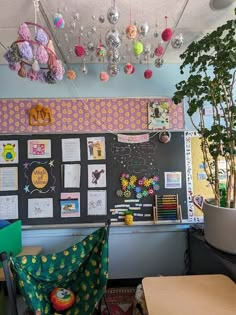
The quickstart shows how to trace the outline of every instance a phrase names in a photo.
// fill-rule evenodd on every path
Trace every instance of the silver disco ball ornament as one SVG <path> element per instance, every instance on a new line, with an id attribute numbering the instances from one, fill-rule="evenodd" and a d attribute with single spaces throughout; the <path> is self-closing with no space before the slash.
<path id="1" fill-rule="evenodd" d="M 102 15 L 99 16 L 99 21 L 100 23 L 104 23 L 105 21 L 105 17 Z"/>
<path id="2" fill-rule="evenodd" d="M 107 71 L 109 75 L 113 77 L 119 74 L 120 70 L 119 65 L 117 64 L 108 64 Z"/>
<path id="3" fill-rule="evenodd" d="M 164 61 L 163 58 L 156 58 L 155 61 L 155 67 L 159 68 L 163 65 Z"/>
<path id="4" fill-rule="evenodd" d="M 91 41 L 87 43 L 87 49 L 92 52 L 95 50 L 95 44 Z"/>
<path id="5" fill-rule="evenodd" d="M 181 33 L 176 34 L 172 39 L 171 42 L 172 47 L 176 49 L 177 49 L 181 48 L 184 42 L 183 34 Z"/>
<path id="6" fill-rule="evenodd" d="M 105 33 L 105 38 L 106 46 L 110 49 L 114 48 L 112 49 L 119 48 L 121 45 L 121 38 L 119 34 L 119 31 L 117 30 L 108 30 L 106 34 Z"/>
<path id="7" fill-rule="evenodd" d="M 116 64 L 120 62 L 121 57 L 118 49 L 109 49 L 107 52 L 107 61 L 112 64 L 115 63 L 116 63 Z"/>
<path id="8" fill-rule="evenodd" d="M 85 64 L 82 64 L 80 68 L 80 72 L 84 75 L 87 75 L 88 73 L 88 69 Z"/>
<path id="9" fill-rule="evenodd" d="M 149 26 L 147 22 L 143 22 L 142 24 L 141 22 L 138 26 L 138 31 L 139 35 L 144 37 L 148 34 L 149 30 Z"/>
<path id="10" fill-rule="evenodd" d="M 112 6 L 112 7 L 108 9 L 107 16 L 108 21 L 109 23 L 114 25 L 115 23 L 116 25 L 119 19 L 120 14 L 116 6 Z"/>

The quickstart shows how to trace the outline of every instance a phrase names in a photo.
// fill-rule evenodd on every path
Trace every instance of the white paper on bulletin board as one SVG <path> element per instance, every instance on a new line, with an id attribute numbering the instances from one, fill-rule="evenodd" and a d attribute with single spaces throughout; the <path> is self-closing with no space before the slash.
<path id="1" fill-rule="evenodd" d="M 18 219 L 18 196 L 16 195 L 10 195 L 6 196 L 0 196 L 0 219 L 4 220 L 17 219 Z"/>

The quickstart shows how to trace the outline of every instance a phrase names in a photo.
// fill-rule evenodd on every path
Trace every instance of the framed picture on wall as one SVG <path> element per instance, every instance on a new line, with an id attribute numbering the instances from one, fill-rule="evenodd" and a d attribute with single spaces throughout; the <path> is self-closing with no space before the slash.
<path id="1" fill-rule="evenodd" d="M 161 102 L 149 102 L 147 103 L 148 109 L 148 129 L 153 129 L 162 130 L 169 129 L 169 103 L 159 101 Z"/>

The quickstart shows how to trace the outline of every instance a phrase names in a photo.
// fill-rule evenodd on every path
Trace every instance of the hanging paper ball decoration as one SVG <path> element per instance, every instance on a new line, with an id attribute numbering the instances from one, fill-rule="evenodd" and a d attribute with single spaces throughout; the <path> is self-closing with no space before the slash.
<path id="1" fill-rule="evenodd" d="M 153 74 L 152 70 L 148 69 L 146 71 L 145 69 L 144 75 L 145 79 L 150 79 L 151 78 Z"/>
<path id="2" fill-rule="evenodd" d="M 64 28 L 65 24 L 64 18 L 63 18 L 62 14 L 58 13 L 57 12 L 54 16 L 53 22 L 55 27 L 60 28 L 60 29 Z"/>
<path id="3" fill-rule="evenodd" d="M 183 34 L 181 33 L 176 34 L 172 39 L 171 42 L 172 47 L 176 49 L 177 49 L 181 48 L 184 42 Z"/>
<path id="4" fill-rule="evenodd" d="M 173 32 L 170 28 L 166 28 L 162 33 L 162 37 L 163 41 L 168 41 L 172 38 L 173 34 Z"/>
<path id="5" fill-rule="evenodd" d="M 124 67 L 124 71 L 126 75 L 127 73 L 129 75 L 133 73 L 133 69 L 134 67 L 131 63 L 127 63 Z"/>
<path id="6" fill-rule="evenodd" d="M 109 76 L 107 72 L 104 71 L 100 73 L 100 80 L 105 82 L 109 80 Z"/>
<path id="7" fill-rule="evenodd" d="M 106 55 L 106 49 L 104 45 L 103 44 L 99 44 L 96 49 L 96 56 L 99 57 L 105 57 Z"/>
<path id="8" fill-rule="evenodd" d="M 85 54 L 85 50 L 83 46 L 79 45 L 75 45 L 75 54 L 79 57 L 83 57 Z"/>
<path id="9" fill-rule="evenodd" d="M 133 45 L 133 51 L 136 56 L 140 55 L 143 51 L 143 46 L 142 42 L 138 41 L 136 41 Z"/>
<path id="10" fill-rule="evenodd" d="M 22 23 L 24 24 L 21 24 L 18 31 L 18 35 L 20 36 L 20 39 L 26 40 L 30 40 L 31 38 L 31 33 L 29 29 L 27 24 L 26 23 Z"/>
<path id="11" fill-rule="evenodd" d="M 163 58 L 156 58 L 155 63 L 155 67 L 159 68 L 163 65 L 164 61 Z"/>
<path id="12" fill-rule="evenodd" d="M 164 51 L 164 47 L 160 44 L 155 48 L 154 54 L 158 57 L 161 57 L 163 55 Z"/>
<path id="13" fill-rule="evenodd" d="M 120 14 L 116 6 L 112 6 L 112 7 L 108 9 L 107 16 L 107 18 L 110 24 L 117 24 L 117 23 L 119 19 Z"/>
<path id="14" fill-rule="evenodd" d="M 136 38 L 137 34 L 137 27 L 134 25 L 129 25 L 126 29 L 126 34 L 127 38 L 132 40 Z"/>
<path id="15" fill-rule="evenodd" d="M 70 80 L 75 80 L 76 76 L 76 74 L 74 70 L 68 70 L 66 74 L 67 78 Z"/>

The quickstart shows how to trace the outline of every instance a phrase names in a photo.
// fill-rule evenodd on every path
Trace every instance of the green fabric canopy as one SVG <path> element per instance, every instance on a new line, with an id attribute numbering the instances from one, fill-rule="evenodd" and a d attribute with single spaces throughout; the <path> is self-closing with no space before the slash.
<path id="1" fill-rule="evenodd" d="M 72 290 L 74 292 L 76 299 L 72 307 L 62 313 L 68 315 L 89 315 L 93 314 L 95 307 L 102 297 L 106 288 L 108 276 L 108 232 L 106 227 L 102 227 L 97 230 L 69 248 L 61 252 L 52 254 L 42 255 L 35 256 L 31 255 L 15 257 L 11 258 L 11 268 L 19 289 L 27 304 L 35 313 L 39 309 L 42 315 L 57 314 L 61 314 L 53 310 L 49 299 L 50 293 L 54 288 L 59 287 Z"/>

